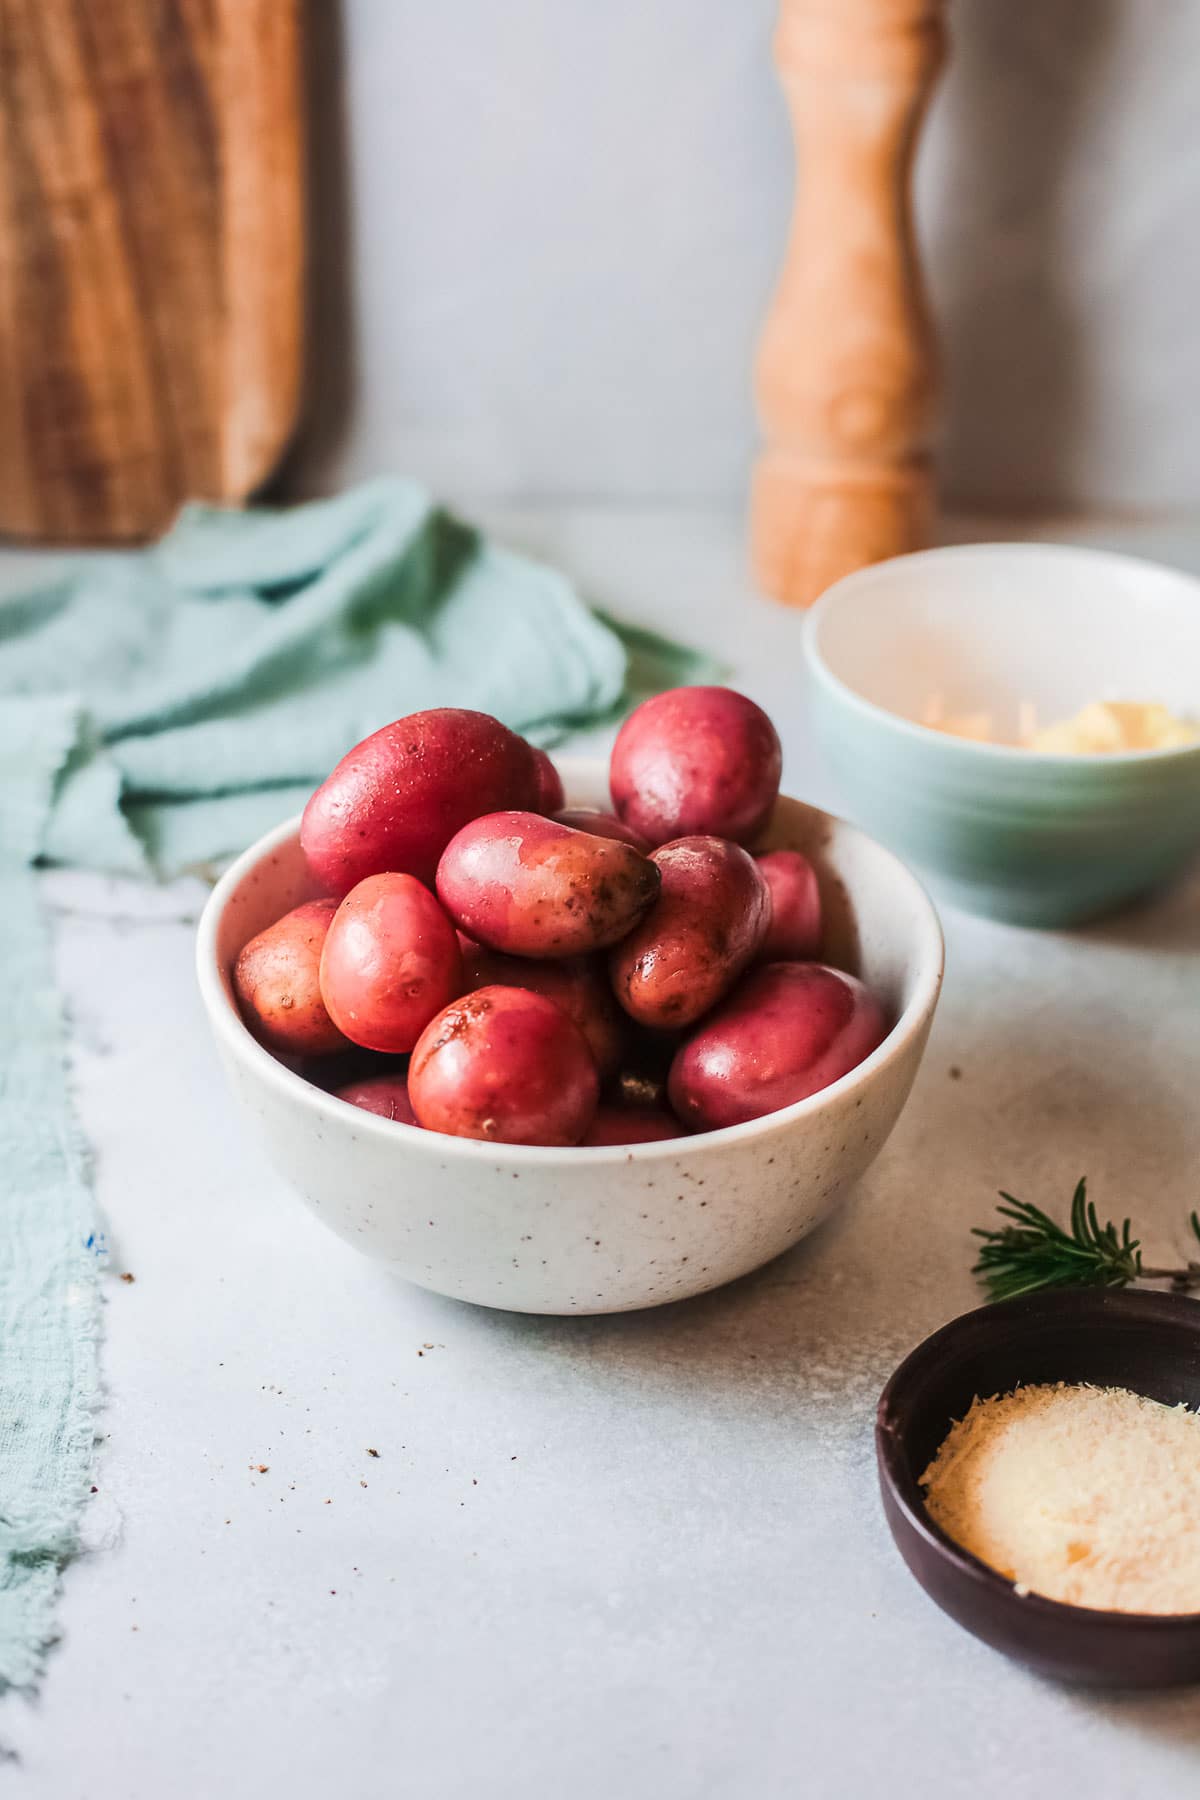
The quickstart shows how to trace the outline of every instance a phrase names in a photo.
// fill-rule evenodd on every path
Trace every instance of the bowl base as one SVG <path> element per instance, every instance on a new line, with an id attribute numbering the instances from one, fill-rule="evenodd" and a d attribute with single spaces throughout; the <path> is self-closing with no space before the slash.
<path id="1" fill-rule="evenodd" d="M 1104 919 L 1155 893 L 1164 883 L 1160 880 L 1148 882 L 1143 878 L 1101 896 L 1046 892 L 1042 889 L 1024 890 L 949 879 L 928 869 L 922 873 L 937 904 L 998 922 L 1033 929 L 1066 929 Z"/>

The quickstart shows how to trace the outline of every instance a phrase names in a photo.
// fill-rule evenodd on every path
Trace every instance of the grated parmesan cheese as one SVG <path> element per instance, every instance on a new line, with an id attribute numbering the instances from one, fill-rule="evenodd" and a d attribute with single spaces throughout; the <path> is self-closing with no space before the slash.
<path id="1" fill-rule="evenodd" d="M 1033 1592 L 1078 1606 L 1155 1614 L 1200 1612 L 1200 1416 L 1181 1405 L 1172 1408 L 1125 1390 L 1061 1384 L 1020 1388 L 1005 1396 L 974 1400 L 965 1418 L 955 1423 L 921 1479 L 930 1516 L 958 1544 L 1014 1583 L 1017 1593 Z"/>

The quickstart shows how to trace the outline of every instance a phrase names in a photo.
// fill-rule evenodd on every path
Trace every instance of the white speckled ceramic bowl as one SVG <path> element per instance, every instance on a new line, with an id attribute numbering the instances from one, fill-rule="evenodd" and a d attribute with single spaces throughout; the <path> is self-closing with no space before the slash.
<path id="1" fill-rule="evenodd" d="M 749 1123 L 689 1138 L 624 1147 L 569 1149 L 496 1146 L 429 1133 L 368 1114 L 321 1091 L 271 1057 L 243 1025 L 231 991 L 230 968 L 243 943 L 277 917 L 316 893 L 298 844 L 298 820 L 281 827 L 248 850 L 217 884 L 200 921 L 197 952 L 199 985 L 230 1085 L 263 1136 L 273 1161 L 315 1212 L 338 1234 L 407 1278 L 437 1292 L 503 1309 L 550 1314 L 617 1312 L 685 1298 L 730 1281 L 785 1251 L 824 1218 L 875 1157 L 899 1117 L 918 1069 L 940 990 L 943 956 L 940 926 L 928 897 L 898 859 L 852 827 L 792 800 L 781 799 L 767 841 L 804 849 L 818 865 L 828 906 L 828 960 L 858 971 L 879 992 L 896 1022 L 886 1040 L 859 1068 L 809 1100 Z M 608 804 L 605 764 L 564 760 L 560 765 L 571 804 Z"/>
<path id="2" fill-rule="evenodd" d="M 1200 746 L 1088 756 L 1036 753 L 1011 743 L 979 743 L 932 730 L 920 722 L 935 696 L 950 714 L 991 712 L 999 732 L 1016 734 L 1019 702 L 1031 702 L 1043 725 L 1072 716 L 1087 703 L 1103 699 L 1162 703 L 1185 717 L 1200 718 L 1200 580 L 1133 557 L 1091 549 L 1041 544 L 981 544 L 936 549 L 879 563 L 843 578 L 823 594 L 806 621 L 805 642 L 818 732 L 854 816 L 930 876 L 937 897 L 990 917 L 1033 926 L 1063 926 L 1104 914 L 1174 876 L 1200 851 Z"/>

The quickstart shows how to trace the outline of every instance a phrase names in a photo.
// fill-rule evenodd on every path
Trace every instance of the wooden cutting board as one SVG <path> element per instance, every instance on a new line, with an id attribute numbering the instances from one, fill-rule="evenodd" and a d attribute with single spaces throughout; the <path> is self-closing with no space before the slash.
<path id="1" fill-rule="evenodd" d="M 241 501 L 272 473 L 296 424 L 301 384 L 305 223 L 302 112 L 302 0 L 0 0 L 0 533 L 59 543 L 133 541 L 160 532 L 187 497 Z"/>

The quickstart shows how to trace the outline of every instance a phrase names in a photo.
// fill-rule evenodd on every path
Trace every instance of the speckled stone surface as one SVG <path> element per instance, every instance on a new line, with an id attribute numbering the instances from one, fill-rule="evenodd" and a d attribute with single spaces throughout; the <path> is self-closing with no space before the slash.
<path id="1" fill-rule="evenodd" d="M 1102 1211 L 1135 1212 L 1156 1261 L 1180 1248 L 1200 1150 L 1200 887 L 1075 935 L 1037 935 L 949 914 L 947 985 L 913 1100 L 884 1152 L 838 1217 L 786 1257 L 730 1289 L 671 1309 L 612 1318 L 536 1320 L 478 1310 L 410 1288 L 335 1239 L 284 1190 L 232 1113 L 201 1015 L 190 963 L 197 885 L 157 893 L 59 873 L 46 879 L 73 1023 L 78 1092 L 112 1247 L 104 1365 L 110 1395 L 88 1531 L 101 1549 L 68 1572 L 59 1649 L 40 1700 L 0 1706 L 0 1740 L 20 1756 L 8 1782 L 33 1800 L 375 1796 L 677 1800 L 857 1800 L 882 1794 L 1038 1800 L 1061 1789 L 1117 1800 L 1192 1800 L 1200 1764 L 1200 1695 L 1087 1697 L 1029 1677 L 963 1634 L 916 1589 L 889 1541 L 875 1490 L 871 1428 L 876 1393 L 917 1338 L 975 1302 L 968 1228 L 986 1216 L 998 1185 L 1057 1207 L 1085 1170 Z M 597 595 L 730 653 L 738 680 L 781 720 L 790 790 L 834 798 L 810 756 L 798 683 L 797 621 L 743 594 L 736 522 L 639 519 L 547 525 L 540 546 L 561 545 Z"/>

